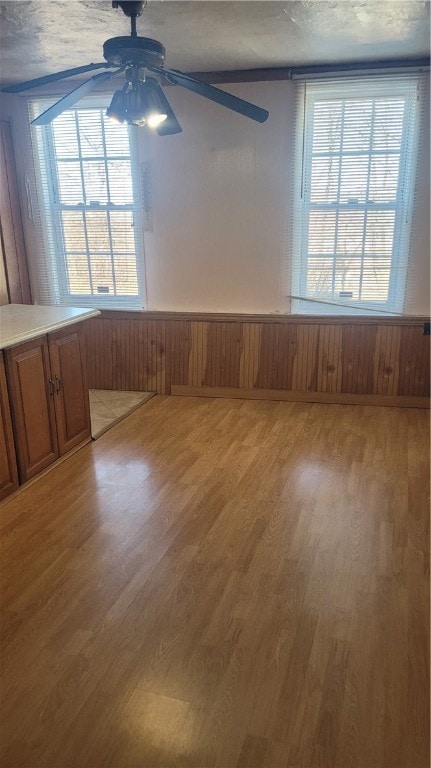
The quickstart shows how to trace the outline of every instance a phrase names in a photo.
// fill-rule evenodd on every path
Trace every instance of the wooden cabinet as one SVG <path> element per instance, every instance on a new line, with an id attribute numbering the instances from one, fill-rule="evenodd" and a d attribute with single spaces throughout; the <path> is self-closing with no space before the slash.
<path id="1" fill-rule="evenodd" d="M 3 356 L 0 351 L 0 501 L 18 488 L 18 474 L 15 454 L 15 450 L 9 406 L 9 401 L 5 373 Z"/>
<path id="2" fill-rule="evenodd" d="M 36 475 L 54 461 L 85 440 L 91 435 L 88 393 L 81 349 L 80 326 L 73 326 L 15 347 L 6 351 L 6 366 L 12 415 L 16 444 L 20 483 L 25 482 Z"/>
<path id="3" fill-rule="evenodd" d="M 59 456 L 57 436 L 55 424 L 54 385 L 51 375 L 47 337 L 41 337 L 6 351 L 6 361 L 12 414 L 15 432 L 20 481 L 24 482 L 39 473 Z"/>
<path id="4" fill-rule="evenodd" d="M 82 341 L 79 327 L 58 332 L 49 336 L 49 348 L 52 376 L 55 386 L 55 394 L 54 399 L 58 441 L 60 456 L 78 445 L 91 435 L 90 424 L 89 401 L 85 367 L 81 364 L 84 357 L 81 349 Z"/>

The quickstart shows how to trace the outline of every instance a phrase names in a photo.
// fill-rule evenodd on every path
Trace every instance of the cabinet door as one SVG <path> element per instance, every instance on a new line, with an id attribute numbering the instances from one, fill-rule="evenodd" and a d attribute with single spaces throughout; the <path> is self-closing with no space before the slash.
<path id="1" fill-rule="evenodd" d="M 58 447 L 55 424 L 54 397 L 54 387 L 51 377 L 48 344 L 45 336 L 6 351 L 6 368 L 9 386 L 10 401 L 15 433 L 20 481 L 24 482 L 40 472 L 58 457 Z"/>
<path id="2" fill-rule="evenodd" d="M 55 395 L 54 399 L 57 425 L 57 431 L 60 455 L 66 453 L 91 435 L 89 403 L 89 396 L 86 378 L 85 363 L 85 356 L 83 352 L 83 342 L 79 326 L 74 326 L 49 335 L 49 345 L 52 373 L 55 384 Z"/>
<path id="3" fill-rule="evenodd" d="M 9 398 L 7 390 L 3 356 L 0 351 L 0 500 L 2 500 L 18 487 L 18 474 L 16 460 L 9 405 Z"/>

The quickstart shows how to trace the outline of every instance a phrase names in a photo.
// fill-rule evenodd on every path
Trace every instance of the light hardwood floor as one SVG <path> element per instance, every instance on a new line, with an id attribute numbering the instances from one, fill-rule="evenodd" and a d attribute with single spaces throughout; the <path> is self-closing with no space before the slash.
<path id="1" fill-rule="evenodd" d="M 428 414 L 420 410 L 157 396 L 97 441 L 83 449 L 0 509 L 2 544 L 2 703 L 0 712 L 2 768 L 232 768 L 425 768 L 428 764 Z"/>

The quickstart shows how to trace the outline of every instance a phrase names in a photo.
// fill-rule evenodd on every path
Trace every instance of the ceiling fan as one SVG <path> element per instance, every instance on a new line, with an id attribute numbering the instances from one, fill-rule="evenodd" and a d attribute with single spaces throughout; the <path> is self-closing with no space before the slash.
<path id="1" fill-rule="evenodd" d="M 3 88 L 3 92 L 16 93 L 98 69 L 107 69 L 112 71 L 97 74 L 78 86 L 32 121 L 32 125 L 45 125 L 51 122 L 64 111 L 72 107 L 83 97 L 118 73 L 125 73 L 125 85 L 120 89 L 115 91 L 106 114 L 114 120 L 152 128 L 160 135 L 169 135 L 180 133 L 182 129 L 157 79 L 150 75 L 158 75 L 168 83 L 180 86 L 262 124 L 269 117 L 269 112 L 251 103 L 178 71 L 164 68 L 165 48 L 159 41 L 137 35 L 136 22 L 146 4 L 145 0 L 141 2 L 111 2 L 114 8 L 120 8 L 131 21 L 131 36 L 114 37 L 106 41 L 103 46 L 104 62 L 78 67 Z"/>

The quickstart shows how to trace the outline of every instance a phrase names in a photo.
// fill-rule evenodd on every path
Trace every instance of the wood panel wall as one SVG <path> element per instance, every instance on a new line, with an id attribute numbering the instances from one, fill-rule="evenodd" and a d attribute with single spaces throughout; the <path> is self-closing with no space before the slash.
<path id="1" fill-rule="evenodd" d="M 9 122 L 0 119 L 0 275 L 0 304 L 15 303 L 31 303 L 31 296 L 27 262 L 22 223 L 15 160 L 13 149 L 11 128 Z"/>
<path id="2" fill-rule="evenodd" d="M 152 391 L 162 394 L 202 394 L 308 400 L 328 402 L 375 402 L 394 405 L 427 406 L 429 393 L 429 337 L 423 334 L 423 318 L 404 319 L 384 318 L 311 318 L 260 316 L 229 316 L 164 313 L 130 313 L 108 312 L 85 323 L 90 388 Z"/>

